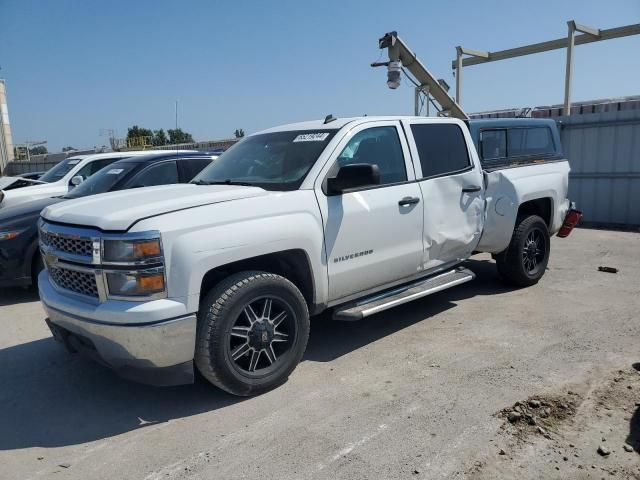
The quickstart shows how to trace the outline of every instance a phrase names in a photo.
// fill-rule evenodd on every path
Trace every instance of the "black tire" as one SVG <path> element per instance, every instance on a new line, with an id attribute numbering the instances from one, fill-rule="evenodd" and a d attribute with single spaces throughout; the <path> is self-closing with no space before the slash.
<path id="1" fill-rule="evenodd" d="M 230 276 L 211 289 L 202 302 L 198 317 L 195 362 L 200 373 L 212 384 L 234 395 L 245 396 L 255 395 L 282 385 L 300 361 L 306 348 L 310 327 L 308 307 L 302 294 L 294 284 L 282 276 L 258 271 L 245 271 Z M 256 318 L 255 310 L 262 305 L 261 319 Z M 269 311 L 265 317 L 266 303 L 270 298 Z M 255 321 L 249 320 L 251 311 Z M 244 331 L 246 338 L 241 336 Z"/>
<path id="2" fill-rule="evenodd" d="M 547 226 L 543 219 L 536 215 L 518 218 L 509 246 L 506 250 L 495 256 L 498 272 L 504 281 L 515 286 L 524 287 L 536 284 L 544 274 L 548 263 L 550 250 L 550 238 Z"/>

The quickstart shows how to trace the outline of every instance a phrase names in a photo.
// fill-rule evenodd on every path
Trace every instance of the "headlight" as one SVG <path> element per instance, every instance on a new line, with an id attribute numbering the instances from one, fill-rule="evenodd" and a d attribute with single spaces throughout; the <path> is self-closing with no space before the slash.
<path id="1" fill-rule="evenodd" d="M 113 296 L 148 296 L 161 293 L 165 291 L 164 273 L 160 271 L 147 272 L 142 271 L 138 272 L 107 272 L 106 277 L 108 285 L 109 294 Z"/>
<path id="2" fill-rule="evenodd" d="M 117 240 L 111 240 L 105 239 L 103 247 L 103 260 L 106 262 L 121 262 L 134 263 L 159 259 L 162 254 L 161 244 L 159 238 L 153 239 Z"/>
<path id="3" fill-rule="evenodd" d="M 10 240 L 15 238 L 23 232 L 23 230 L 12 230 L 8 231 L 0 231 L 0 241 L 5 240 Z"/>

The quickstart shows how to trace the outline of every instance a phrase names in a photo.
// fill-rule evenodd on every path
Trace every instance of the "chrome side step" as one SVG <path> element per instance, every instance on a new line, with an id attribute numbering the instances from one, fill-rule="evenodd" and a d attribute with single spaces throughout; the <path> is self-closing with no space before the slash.
<path id="1" fill-rule="evenodd" d="M 374 314 L 394 307 L 469 281 L 475 279 L 475 274 L 466 268 L 459 267 L 450 271 L 440 274 L 385 292 L 351 303 L 335 308 L 332 319 L 343 321 L 357 321 Z"/>

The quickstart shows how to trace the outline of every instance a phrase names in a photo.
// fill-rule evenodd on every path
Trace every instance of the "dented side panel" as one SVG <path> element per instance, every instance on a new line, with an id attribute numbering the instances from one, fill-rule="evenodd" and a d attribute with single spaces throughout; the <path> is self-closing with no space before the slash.
<path id="1" fill-rule="evenodd" d="M 485 172 L 486 198 L 485 225 L 480 241 L 476 249 L 483 252 L 498 253 L 506 249 L 510 241 L 517 217 L 519 206 L 528 201 L 546 198 L 551 199 L 551 212 L 550 233 L 554 234 L 558 231 L 569 208 L 569 202 L 567 198 L 569 166 L 567 161 L 553 162 L 507 169 Z"/>
<path id="2" fill-rule="evenodd" d="M 479 240 L 483 229 L 484 207 L 483 192 L 463 193 L 461 189 L 477 180 L 478 185 L 482 184 L 482 174 L 472 171 L 461 174 L 427 180 L 419 183 L 422 191 L 425 207 L 424 213 L 423 250 L 423 270 L 429 270 L 454 261 L 462 261 L 471 255 Z"/>
<path id="3" fill-rule="evenodd" d="M 469 257 L 475 249 L 483 230 L 484 222 L 484 199 L 483 176 L 480 161 L 467 128 L 461 120 L 448 119 L 447 122 L 458 126 L 466 144 L 469 166 L 466 170 L 433 178 L 426 178 L 419 181 L 424 202 L 423 253 L 421 269 L 426 272 L 445 265 L 462 261 Z M 408 135 L 410 149 L 418 178 L 423 176 L 420 156 L 414 136 Z M 443 123 L 441 119 L 419 118 L 404 122 L 406 131 L 411 133 L 411 124 Z M 476 187 L 477 191 L 469 191 Z M 426 157 L 425 162 L 430 162 Z"/>

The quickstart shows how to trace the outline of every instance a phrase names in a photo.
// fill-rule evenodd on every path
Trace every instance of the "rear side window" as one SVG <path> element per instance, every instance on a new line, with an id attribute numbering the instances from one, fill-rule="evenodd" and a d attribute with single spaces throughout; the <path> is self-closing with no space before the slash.
<path id="1" fill-rule="evenodd" d="M 189 158 L 187 159 L 178 159 L 178 167 L 180 174 L 181 182 L 189 182 L 208 165 L 212 162 L 210 158 Z"/>
<path id="2" fill-rule="evenodd" d="M 420 159 L 423 178 L 435 177 L 459 172 L 467 169 L 470 165 L 467 147 L 462 131 L 458 125 L 452 124 L 412 124 L 411 128 L 415 141 Z"/>
<path id="3" fill-rule="evenodd" d="M 534 127 L 530 128 L 517 128 L 509 129 L 508 136 L 508 153 L 509 157 L 522 156 L 528 156 L 546 154 L 551 154 L 555 152 L 553 140 L 550 129 L 546 127 Z"/>
<path id="4" fill-rule="evenodd" d="M 480 136 L 481 144 L 481 154 L 483 160 L 490 160 L 506 158 L 507 154 L 507 131 L 503 129 L 504 130 L 486 130 L 482 131 Z"/>
<path id="5" fill-rule="evenodd" d="M 128 188 L 132 188 L 152 186 L 179 183 L 178 171 L 175 160 L 154 165 L 139 173 Z"/>

